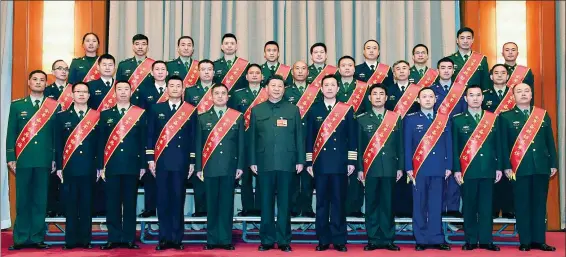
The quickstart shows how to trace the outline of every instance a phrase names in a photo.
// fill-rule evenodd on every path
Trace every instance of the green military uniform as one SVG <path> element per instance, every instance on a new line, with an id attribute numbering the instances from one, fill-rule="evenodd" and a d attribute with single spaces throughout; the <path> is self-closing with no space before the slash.
<path id="1" fill-rule="evenodd" d="M 467 85 L 480 85 L 483 90 L 488 89 L 490 84 L 492 83 L 490 79 L 489 68 L 486 56 L 483 56 L 480 64 L 475 72 L 468 81 Z M 465 64 L 468 59 L 471 56 L 472 52 L 469 53 L 470 56 L 463 56 L 458 52 L 448 56 L 454 63 L 454 73 L 452 79 L 454 82 L 460 71 Z"/>
<path id="2" fill-rule="evenodd" d="M 319 74 L 319 73 L 328 65 L 326 64 L 323 66 L 317 68 L 314 63 L 307 67 L 309 72 L 306 80 L 307 82 L 307 84 L 311 84 L 314 80 Z M 337 69 L 335 74 L 338 74 L 338 69 Z"/>
<path id="3" fill-rule="evenodd" d="M 67 246 L 85 245 L 90 244 L 92 232 L 91 205 L 93 192 L 93 179 L 96 175 L 98 131 L 97 124 L 93 129 L 74 151 L 63 170 L 63 153 L 67 141 L 71 134 L 86 115 L 88 111 L 80 113 L 77 113 L 72 104 L 67 111 L 58 113 L 56 117 L 55 134 L 55 158 L 57 170 L 62 170 L 63 176 L 63 182 L 66 186 L 65 190 L 66 192 L 66 223 L 65 242 Z"/>
<path id="4" fill-rule="evenodd" d="M 214 107 L 209 111 L 199 115 L 196 133 L 196 158 L 195 171 L 203 171 L 206 193 L 208 197 L 207 208 L 207 244 L 212 245 L 227 245 L 232 243 L 232 231 L 234 207 L 234 184 L 236 169 L 244 170 L 245 161 L 244 148 L 244 127 L 243 114 L 239 116 L 235 123 L 231 126 L 229 130 L 211 154 L 203 170 L 202 157 L 206 142 L 215 125 L 219 122 L 221 115 L 225 114 L 228 109 L 222 110 Z"/>
<path id="5" fill-rule="evenodd" d="M 236 56 L 233 61 L 229 62 L 228 60 L 225 60 L 224 56 L 214 61 L 213 65 L 215 71 L 213 81 L 216 83 L 221 83 L 226 75 L 230 69 L 236 62 L 239 57 Z M 234 90 L 238 89 L 243 88 L 247 85 L 247 81 L 245 77 L 245 73 L 247 69 L 247 66 L 245 66 L 241 75 L 233 86 L 228 93 L 231 95 Z"/>
<path id="6" fill-rule="evenodd" d="M 493 222 L 492 213 L 492 204 L 489 200 L 493 198 L 493 192 L 496 170 L 502 171 L 501 138 L 498 120 L 496 120 L 485 141 L 471 161 L 463 178 L 465 182 L 461 185 L 463 201 L 463 210 L 465 239 L 466 243 L 475 246 L 478 244 L 492 244 L 492 239 Z M 484 110 L 476 114 L 472 114 L 469 110 L 463 113 L 457 114 L 453 118 L 452 128 L 453 141 L 453 172 L 462 172 L 462 168 L 459 160 L 465 146 L 484 114 Z"/>
<path id="7" fill-rule="evenodd" d="M 395 234 L 395 226 L 393 210 L 392 209 L 397 170 L 404 170 L 404 163 L 401 120 L 399 117 L 389 137 L 369 168 L 368 172 L 365 179 L 366 222 L 366 226 L 368 237 L 368 243 L 379 246 L 383 246 L 393 243 Z M 384 116 L 379 117 L 371 110 L 357 116 L 358 126 L 358 159 L 357 171 L 364 171 L 363 163 L 364 161 L 363 155 L 377 129 L 381 124 Z"/>
<path id="8" fill-rule="evenodd" d="M 425 66 L 425 68 L 418 69 L 415 65 L 410 68 L 409 83 L 412 83 L 417 84 L 424 75 L 428 70 L 428 67 Z"/>
<path id="9" fill-rule="evenodd" d="M 10 108 L 6 142 L 6 158 L 7 162 L 16 161 L 16 218 L 13 233 L 14 244 L 18 245 L 30 243 L 39 243 L 44 241 L 45 229 L 45 218 L 47 202 L 48 178 L 52 168 L 52 162 L 54 159 L 54 141 L 53 139 L 55 115 L 52 116 L 31 140 L 21 153 L 17 161 L 15 151 L 18 136 L 24 127 L 37 111 L 45 99 L 32 101 L 32 98 L 29 96 L 25 98 L 13 101 Z"/>
<path id="10" fill-rule="evenodd" d="M 263 77 L 263 78 L 261 82 L 261 85 L 265 86 L 267 82 L 268 79 L 274 75 L 278 69 L 281 63 L 277 62 L 277 64 L 273 66 L 268 66 L 270 65 L 266 62 L 261 66 L 261 70 Z M 292 82 L 293 84 L 292 70 L 291 68 L 288 73 L 285 81 L 285 85 L 291 85 Z"/>
<path id="11" fill-rule="evenodd" d="M 95 64 L 98 59 L 98 56 L 91 57 L 85 56 L 81 57 L 75 58 L 74 57 L 69 68 L 69 72 L 68 81 L 71 84 L 75 84 L 79 82 L 82 82 L 90 70 Z"/>
<path id="12" fill-rule="evenodd" d="M 268 101 L 260 104 L 253 108 L 251 113 L 250 132 L 250 165 L 257 165 L 262 192 L 261 199 L 262 212 L 261 217 L 260 237 L 262 245 L 273 245 L 276 241 L 279 246 L 289 245 L 291 239 L 290 226 L 290 198 L 293 187 L 292 178 L 296 171 L 296 164 L 304 164 L 306 159 L 305 144 L 299 111 L 297 107 L 288 102 L 282 100 L 276 103 Z M 274 204 L 275 192 L 277 192 L 277 225 L 274 224 Z"/>
<path id="13" fill-rule="evenodd" d="M 339 78 L 338 83 L 339 89 L 336 97 L 338 101 L 346 103 L 350 98 L 355 90 L 355 89 L 357 85 L 357 81 L 358 80 L 354 79 L 350 82 L 345 82 L 340 79 Z M 371 109 L 371 103 L 370 103 L 368 98 L 369 92 L 366 92 L 363 97 L 362 102 L 359 107 L 359 108 L 356 112 L 356 114 L 360 114 L 365 112 L 366 109 Z M 368 90 L 369 88 L 370 84 L 369 86 L 368 84 Z M 322 95 L 322 93 L 319 94 Z"/>
<path id="14" fill-rule="evenodd" d="M 531 69 L 529 69 L 526 75 L 523 80 L 523 83 L 527 84 L 531 87 L 532 93 L 531 105 L 534 105 L 535 94 L 534 91 L 535 87 L 534 82 L 534 76 Z M 510 78 L 512 74 L 517 66 L 517 64 L 516 64 L 513 66 L 506 64 L 504 64 L 508 71 L 509 76 Z"/>
<path id="15" fill-rule="evenodd" d="M 175 76 L 180 76 L 183 80 L 186 76 L 191 67 L 193 62 L 192 58 L 188 58 L 188 60 L 183 61 L 180 56 L 178 58 L 171 60 L 166 63 L 168 73 L 168 77 Z"/>
<path id="16" fill-rule="evenodd" d="M 130 76 L 133 74 L 136 69 L 143 61 L 137 61 L 135 57 L 134 57 L 123 60 L 119 63 L 116 74 L 116 80 L 120 81 L 121 80 L 129 80 Z M 132 92 L 131 100 L 131 104 L 135 105 L 139 105 L 139 92 L 141 85 L 136 90 Z M 143 80 L 140 85 L 146 83 L 147 80 L 151 80 L 153 79 L 150 73 Z"/>
<path id="17" fill-rule="evenodd" d="M 557 168 L 556 150 L 550 117 L 546 114 L 539 130 L 527 150 L 525 155 L 516 171 L 516 181 L 513 181 L 514 187 L 516 224 L 520 239 L 521 244 L 529 245 L 532 243 L 545 243 L 545 238 L 546 226 L 545 222 L 546 216 L 546 207 L 550 170 L 552 168 Z M 500 118 L 502 133 L 503 156 L 507 156 L 511 156 L 511 150 L 528 118 L 526 114 L 516 106 L 515 108 L 504 113 L 500 114 Z M 505 157 L 503 164 L 505 169 L 511 169 L 509 158 Z M 532 112 L 532 106 L 528 112 Z"/>
<path id="18" fill-rule="evenodd" d="M 242 214 L 250 214 L 259 215 L 261 209 L 260 206 L 260 186 L 256 178 L 255 190 L 254 194 L 254 182 L 253 184 L 254 173 L 249 168 L 250 164 L 244 159 L 244 173 L 241 178 L 241 194 Z M 229 100 L 228 106 L 242 113 L 245 113 L 260 91 L 254 92 L 248 87 L 245 88 L 237 89 Z M 249 138 L 247 138 L 245 144 L 249 142 Z M 245 133 L 247 137 L 249 136 L 249 133 Z M 245 148 L 249 147 L 247 144 Z"/>
<path id="19" fill-rule="evenodd" d="M 58 99 L 62 93 L 65 88 L 66 85 L 57 85 L 56 83 L 52 83 L 54 84 L 49 85 L 45 88 L 44 95 L 53 99 L 58 100 Z"/>

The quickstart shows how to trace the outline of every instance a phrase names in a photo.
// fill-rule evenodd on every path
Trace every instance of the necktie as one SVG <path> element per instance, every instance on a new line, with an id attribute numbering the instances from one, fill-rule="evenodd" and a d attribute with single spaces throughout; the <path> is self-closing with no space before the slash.
<path id="1" fill-rule="evenodd" d="M 176 111 L 176 104 L 172 104 L 172 110 L 173 112 Z"/>
<path id="2" fill-rule="evenodd" d="M 84 117 L 84 111 L 80 110 L 82 111 L 79 111 L 79 119 L 81 119 L 81 121 Z"/>
<path id="3" fill-rule="evenodd" d="M 159 87 L 159 94 L 162 94 L 164 90 L 163 87 Z"/>
<path id="4" fill-rule="evenodd" d="M 299 86 L 297 87 L 300 93 L 302 94 L 304 91 L 304 90 L 303 86 Z"/>
<path id="5" fill-rule="evenodd" d="M 370 68 L 372 72 L 375 71 L 375 65 L 370 65 Z"/>
<path id="6" fill-rule="evenodd" d="M 447 92 L 449 90 L 449 86 L 448 85 L 444 85 L 444 90 Z"/>
<path id="7" fill-rule="evenodd" d="M 107 87 L 110 87 L 110 83 L 111 82 L 107 81 L 105 83 Z"/>
<path id="8" fill-rule="evenodd" d="M 405 86 L 401 86 L 401 92 L 404 92 L 405 90 Z"/>
<path id="9" fill-rule="evenodd" d="M 35 103 L 34 107 L 39 108 L 40 104 L 40 100 L 35 100 L 34 103 Z"/>
<path id="10" fill-rule="evenodd" d="M 184 62 L 184 64 L 187 70 L 189 70 L 189 63 L 188 62 Z"/>
<path id="11" fill-rule="evenodd" d="M 231 60 L 227 60 L 227 64 L 229 69 L 230 69 L 232 65 L 232 61 Z"/>
<path id="12" fill-rule="evenodd" d="M 223 112 L 224 111 L 220 110 L 218 112 L 218 118 L 221 118 L 223 114 Z"/>
<path id="13" fill-rule="evenodd" d="M 322 67 L 318 67 L 318 72 L 320 73 L 322 71 Z"/>
<path id="14" fill-rule="evenodd" d="M 429 120 L 433 120 L 432 114 L 430 113 L 426 114 L 426 115 Z"/>
<path id="15" fill-rule="evenodd" d="M 139 66 L 142 62 L 143 61 L 137 61 L 137 65 Z"/>
<path id="16" fill-rule="evenodd" d="M 498 90 L 498 95 L 499 99 L 502 99 L 503 97 L 503 90 Z"/>
<path id="17" fill-rule="evenodd" d="M 350 83 L 346 82 L 344 84 L 344 88 L 347 92 L 349 89 Z"/>
<path id="18" fill-rule="evenodd" d="M 418 71 L 420 76 L 422 77 L 424 74 L 424 69 L 419 69 L 419 71 Z"/>
<path id="19" fill-rule="evenodd" d="M 59 86 L 58 88 L 60 93 L 61 92 L 62 92 L 64 87 L 63 86 Z"/>
<path id="20" fill-rule="evenodd" d="M 378 114 L 377 116 L 378 122 L 380 122 L 381 124 L 383 117 L 382 118 L 383 115 L 382 114 Z"/>
<path id="21" fill-rule="evenodd" d="M 271 66 L 270 69 L 273 75 L 274 73 L 275 75 L 275 66 Z"/>
<path id="22" fill-rule="evenodd" d="M 476 123 L 479 123 L 480 119 L 480 115 L 476 113 L 474 116 L 475 118 Z"/>
<path id="23" fill-rule="evenodd" d="M 466 63 L 469 57 L 468 55 L 464 55 L 464 60 Z"/>
<path id="24" fill-rule="evenodd" d="M 125 108 L 121 108 L 120 113 L 121 111 L 121 115 L 124 115 L 126 110 Z"/>
<path id="25" fill-rule="evenodd" d="M 329 112 L 332 110 L 332 106 L 328 105 L 327 107 Z"/>
<path id="26" fill-rule="evenodd" d="M 258 91 L 256 90 L 252 90 L 253 95 L 256 96 L 257 96 Z"/>
<path id="27" fill-rule="evenodd" d="M 529 117 L 529 110 L 523 110 L 523 114 L 524 113 L 526 117 Z"/>
<path id="28" fill-rule="evenodd" d="M 204 92 L 208 92 L 208 87 L 205 86 L 204 88 L 203 86 Z"/>

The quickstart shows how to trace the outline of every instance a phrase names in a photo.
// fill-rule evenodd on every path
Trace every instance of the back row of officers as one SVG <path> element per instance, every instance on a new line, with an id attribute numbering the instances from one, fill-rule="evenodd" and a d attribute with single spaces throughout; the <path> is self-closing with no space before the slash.
<path id="1" fill-rule="evenodd" d="M 190 59 L 195 45 L 191 37 L 183 36 L 178 41 L 179 58 L 166 62 L 147 59 L 148 38 L 142 34 L 132 37 L 134 56 L 119 63 L 115 80 L 115 59 L 107 53 L 97 57 L 98 37 L 90 32 L 83 37 L 86 56 L 74 59 L 70 67 L 59 59 L 52 66 L 56 82 L 46 87 L 47 75 L 42 71 L 32 71 L 29 76 L 30 95 L 11 104 L 6 147 L 8 166 L 16 175 L 17 200 L 13 250 L 29 247 L 48 248 L 44 241 L 48 187 L 51 205 L 58 196 L 54 189 L 61 188 L 66 219 L 65 250 L 77 247 L 91 248 L 91 219 L 94 208 L 105 204 L 109 237 L 102 249 L 124 247 L 135 249 L 137 185 L 141 179 L 145 190 L 145 217 L 157 214 L 159 222 L 159 243 L 155 249 L 182 248 L 186 177 L 195 192 L 195 216 L 207 216 L 207 243 L 203 249 L 233 249 L 232 228 L 235 182 L 241 178 L 243 216 L 261 216 L 259 251 L 277 248 L 291 252 L 291 216 L 316 217 L 317 252 L 332 248 L 346 252 L 346 216 L 365 217 L 368 239 L 364 250 L 386 249 L 396 251 L 394 217 L 412 217 L 417 250 L 433 249 L 450 250 L 442 231 L 442 216 L 460 216 L 460 201 L 462 197 L 465 238 L 464 251 L 479 248 L 498 251 L 492 240 L 493 217 L 516 218 L 522 252 L 534 249 L 554 251 L 545 241 L 546 200 L 549 178 L 557 172 L 556 153 L 550 119 L 545 110 L 532 105 L 534 77 L 527 67 L 516 65 L 517 45 L 511 42 L 502 46 L 506 64 L 496 64 L 489 70 L 485 55 L 470 51 L 474 36 L 470 28 L 462 28 L 457 34 L 458 52 L 439 60 L 436 69 L 427 68 L 428 47 L 418 44 L 413 50 L 414 67 L 402 60 L 391 66 L 377 62 L 380 45 L 373 39 L 364 44 L 364 62 L 357 65 L 352 57 L 343 56 L 336 67 L 326 64 L 326 46 L 320 42 L 311 46 L 312 66 L 300 60 L 291 67 L 278 62 L 279 50 L 277 42 L 267 42 L 264 48 L 266 63 L 258 66 L 236 56 L 237 40 L 233 34 L 224 34 L 221 48 L 225 56 L 215 61 Z M 313 189 L 316 189 L 316 214 L 311 208 Z M 50 207 L 50 216 L 58 209 Z M 365 200 L 365 214 L 360 211 Z"/>

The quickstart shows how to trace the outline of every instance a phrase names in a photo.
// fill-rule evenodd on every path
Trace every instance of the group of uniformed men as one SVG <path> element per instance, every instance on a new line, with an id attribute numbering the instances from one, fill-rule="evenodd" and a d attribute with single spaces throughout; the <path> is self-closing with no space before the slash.
<path id="1" fill-rule="evenodd" d="M 522 252 L 532 248 L 548 251 L 556 250 L 545 243 L 545 212 L 549 178 L 557 172 L 556 153 L 550 120 L 545 110 L 532 105 L 534 78 L 529 68 L 516 64 L 517 45 L 511 42 L 504 44 L 502 53 L 506 62 L 489 68 L 485 56 L 471 50 L 475 34 L 467 27 L 457 32 L 458 52 L 439 60 L 436 69 L 427 68 L 428 47 L 419 43 L 413 50 L 414 67 L 402 59 L 391 67 L 377 61 L 380 49 L 377 41 L 369 40 L 363 45 L 364 62 L 357 64 L 351 56 L 340 57 L 337 68 L 326 64 L 326 45 L 317 42 L 310 49 L 313 65 L 298 60 L 292 67 L 279 63 L 279 45 L 271 40 L 264 45 L 266 62 L 261 66 L 236 56 L 238 43 L 234 34 L 225 34 L 222 39 L 223 56 L 216 61 L 192 59 L 194 43 L 190 36 L 182 36 L 177 42 L 179 58 L 166 62 L 147 58 L 149 39 L 140 33 L 132 38 L 134 56 L 119 63 L 115 79 L 115 58 L 107 53 L 97 56 L 98 36 L 90 32 L 82 38 L 86 56 L 74 59 L 70 67 L 61 59 L 53 63 L 54 83 L 46 87 L 46 74 L 39 70 L 30 73 L 28 84 L 31 92 L 28 97 L 14 101 L 11 105 L 7 139 L 7 165 L 17 176 L 17 211 L 12 250 L 29 247 L 48 248 L 44 241 L 48 185 L 50 189 L 49 217 L 63 212 L 56 203 L 60 189 L 66 218 L 65 249 L 91 248 L 91 215 L 107 214 L 109 240 L 101 249 L 124 247 L 135 249 L 137 180 L 142 180 L 145 191 L 145 210 L 140 216 L 159 216 L 159 250 L 170 248 L 183 249 L 185 178 L 189 179 L 195 194 L 195 216 L 207 216 L 207 243 L 203 249 L 233 249 L 232 232 L 235 181 L 241 179 L 242 216 L 261 216 L 259 251 L 277 248 L 291 252 L 291 216 L 316 217 L 317 252 L 332 248 L 346 252 L 346 216 L 365 217 L 368 240 L 364 250 L 401 250 L 394 244 L 395 228 L 394 217 L 412 217 L 417 250 L 433 249 L 450 250 L 444 239 L 441 216 L 460 216 L 460 200 L 462 196 L 465 240 L 462 250 L 484 249 L 498 251 L 492 240 L 492 226 L 494 217 L 516 218 Z M 313 189 L 316 189 L 316 212 L 312 208 Z"/>

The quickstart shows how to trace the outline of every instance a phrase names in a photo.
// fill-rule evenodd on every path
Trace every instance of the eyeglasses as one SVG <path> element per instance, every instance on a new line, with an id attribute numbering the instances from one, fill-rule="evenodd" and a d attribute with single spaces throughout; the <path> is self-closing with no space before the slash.
<path id="1" fill-rule="evenodd" d="M 62 67 L 58 67 L 56 68 L 55 69 L 55 70 L 62 71 L 67 71 L 68 73 L 69 69 L 70 68 Z"/>
<path id="2" fill-rule="evenodd" d="M 74 93 L 84 94 L 88 94 L 90 92 L 88 91 L 80 91 L 76 90 L 78 91 L 74 91 Z"/>

